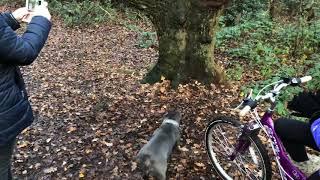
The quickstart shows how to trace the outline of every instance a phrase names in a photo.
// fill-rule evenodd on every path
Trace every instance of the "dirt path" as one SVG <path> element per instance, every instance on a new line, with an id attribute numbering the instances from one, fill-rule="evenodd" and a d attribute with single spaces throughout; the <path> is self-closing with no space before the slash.
<path id="1" fill-rule="evenodd" d="M 169 166 L 168 175 L 171 179 L 211 179 L 215 176 L 208 163 L 203 144 L 205 127 L 211 117 L 219 113 L 226 113 L 227 103 L 235 99 L 237 87 L 226 90 L 213 86 L 206 88 L 199 84 L 193 83 L 181 87 L 177 90 L 169 90 L 167 82 L 152 86 L 139 84 L 139 81 L 157 59 L 157 52 L 153 49 L 142 49 L 135 47 L 137 34 L 120 25 L 104 25 L 83 29 L 76 28 L 72 29 L 62 27 L 60 20 L 55 20 L 53 28 L 48 42 L 37 61 L 31 66 L 23 70 L 36 118 L 34 125 L 19 136 L 17 149 L 14 159 L 14 174 L 19 179 L 78 179 L 82 177 L 86 179 L 142 179 L 141 174 L 137 171 L 134 157 L 140 149 L 160 124 L 160 119 L 165 111 L 174 108 L 178 109 L 183 113 L 182 126 L 182 135 L 179 146 L 174 152 Z"/>

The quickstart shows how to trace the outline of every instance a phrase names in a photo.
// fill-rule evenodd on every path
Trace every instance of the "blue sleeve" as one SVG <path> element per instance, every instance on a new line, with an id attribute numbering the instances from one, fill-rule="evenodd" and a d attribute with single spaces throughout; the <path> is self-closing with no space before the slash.
<path id="1" fill-rule="evenodd" d="M 20 29 L 20 23 L 16 20 L 12 14 L 13 13 L 7 12 L 5 13 L 1 13 L 0 16 L 2 16 L 2 17 L 5 21 L 14 31 L 18 29 L 19 27 Z"/>
<path id="2" fill-rule="evenodd" d="M 314 139 L 316 143 L 318 148 L 320 149 L 320 118 L 318 118 L 318 119 L 314 121 L 311 125 L 311 131 Z"/>
<path id="3" fill-rule="evenodd" d="M 39 16 L 34 17 L 29 24 L 26 31 L 21 37 L 16 34 L 10 26 L 6 23 L 4 19 L 0 17 L 0 64 L 26 65 L 31 64 L 37 57 L 39 53 L 43 47 L 48 37 L 51 27 L 51 22 L 46 19 L 46 18 Z"/>

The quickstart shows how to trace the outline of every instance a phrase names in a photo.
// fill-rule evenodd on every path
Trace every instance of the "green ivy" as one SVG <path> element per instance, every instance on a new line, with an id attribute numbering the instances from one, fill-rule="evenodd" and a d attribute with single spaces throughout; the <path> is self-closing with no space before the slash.
<path id="1" fill-rule="evenodd" d="M 157 44 L 157 37 L 156 32 L 146 32 L 144 31 L 140 33 L 138 39 L 138 47 L 143 48 L 148 48 L 153 46 Z"/>
<path id="2" fill-rule="evenodd" d="M 307 86 L 310 90 L 319 90 L 320 88 L 320 62 L 316 62 L 313 67 L 309 70 L 308 70 L 307 74 L 312 76 L 313 78 L 310 84 L 309 82 Z M 317 61 L 320 61 L 320 56 L 317 56 Z"/>
<path id="3" fill-rule="evenodd" d="M 228 79 L 233 80 L 241 80 L 242 76 L 244 72 L 244 68 L 241 65 L 237 64 L 233 67 L 228 69 L 227 70 L 227 75 Z"/>
<path id="4" fill-rule="evenodd" d="M 262 0 L 243 0 L 241 1 L 233 0 L 230 2 L 230 6 L 228 6 L 224 13 L 224 15 L 221 19 L 221 23 L 227 26 L 230 26 L 238 24 L 237 23 L 241 24 L 241 23 L 250 19 L 255 19 L 258 12 L 267 10 L 268 5 L 268 1 Z"/>

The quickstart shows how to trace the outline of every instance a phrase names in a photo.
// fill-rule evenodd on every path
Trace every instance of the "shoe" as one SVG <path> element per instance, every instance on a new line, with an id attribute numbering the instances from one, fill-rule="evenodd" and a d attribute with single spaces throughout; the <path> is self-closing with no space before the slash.
<path id="1" fill-rule="evenodd" d="M 313 154 L 308 154 L 308 156 L 309 160 L 307 161 L 301 162 L 297 162 L 293 160 L 292 159 L 293 164 L 294 164 L 308 177 L 315 172 L 320 169 L 320 156 L 312 155 Z"/>

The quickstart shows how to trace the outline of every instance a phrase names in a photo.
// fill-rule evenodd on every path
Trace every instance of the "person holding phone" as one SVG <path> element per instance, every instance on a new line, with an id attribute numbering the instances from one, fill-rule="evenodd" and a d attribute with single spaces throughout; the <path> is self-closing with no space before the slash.
<path id="1" fill-rule="evenodd" d="M 16 141 L 16 136 L 20 133 L 33 122 L 33 113 L 28 99 L 24 82 L 20 72 L 19 66 L 30 65 L 37 57 L 44 45 L 48 37 L 49 32 L 51 28 L 51 16 L 46 4 L 42 4 L 41 6 L 36 6 L 34 10 L 30 11 L 26 8 L 21 8 L 11 13 L 7 12 L 0 14 L 0 180 L 8 180 L 12 179 L 11 168 L 11 159 Z M 14 31 L 19 28 L 22 21 L 28 23 L 27 29 L 22 36 L 18 36 Z"/>

